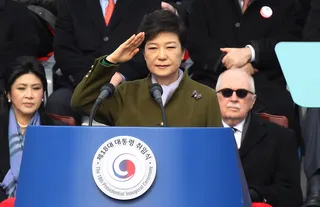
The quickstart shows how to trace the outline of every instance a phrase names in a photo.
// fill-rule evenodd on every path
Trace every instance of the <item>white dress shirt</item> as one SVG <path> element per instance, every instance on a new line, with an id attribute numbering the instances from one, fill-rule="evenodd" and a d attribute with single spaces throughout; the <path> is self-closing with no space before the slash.
<path id="1" fill-rule="evenodd" d="M 237 130 L 234 133 L 235 140 L 237 144 L 238 150 L 241 146 L 241 141 L 243 129 L 245 121 L 245 119 L 237 125 L 233 127 L 231 127 Z M 224 127 L 228 127 L 231 128 L 229 125 L 228 125 L 222 120 L 223 125 Z"/>
<path id="2" fill-rule="evenodd" d="M 105 11 L 109 3 L 109 0 L 100 0 L 100 3 L 103 14 L 104 17 L 105 15 Z M 114 0 L 115 5 L 117 1 L 118 0 Z"/>

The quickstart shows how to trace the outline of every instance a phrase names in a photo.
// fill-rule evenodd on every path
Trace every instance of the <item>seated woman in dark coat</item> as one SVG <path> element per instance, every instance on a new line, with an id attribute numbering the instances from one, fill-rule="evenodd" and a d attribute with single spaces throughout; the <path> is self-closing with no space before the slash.
<path id="1" fill-rule="evenodd" d="M 125 82 L 119 86 L 113 96 L 103 101 L 96 115 L 96 120 L 107 125 L 126 126 L 163 126 L 160 106 L 150 95 L 149 88 L 153 83 L 157 83 L 162 86 L 163 92 L 161 98 L 165 108 L 165 113 L 167 117 L 167 126 L 174 127 L 217 127 L 222 125 L 219 107 L 216 95 L 214 91 L 208 87 L 194 81 L 189 78 L 186 72 L 184 72 L 179 68 L 184 56 L 186 41 L 186 33 L 185 28 L 181 19 L 171 12 L 163 10 L 158 10 L 146 15 L 143 19 L 139 29 L 140 33 L 134 35 L 116 49 L 112 54 L 100 58 L 96 60 L 92 68 L 82 81 L 76 88 L 72 98 L 71 105 L 75 110 L 88 114 L 93 106 L 103 84 L 109 83 L 112 76 L 115 72 L 118 64 L 128 61 L 139 51 L 139 45 L 143 52 L 150 74 L 147 78 L 135 81 Z"/>
<path id="2" fill-rule="evenodd" d="M 51 125 L 55 123 L 44 113 L 44 101 L 47 88 L 47 81 L 43 67 L 39 64 L 35 58 L 31 57 L 22 57 L 17 59 L 13 64 L 5 78 L 5 93 L 0 93 L 0 175 L 0 202 L 9 197 L 14 197 L 16 192 L 20 168 L 22 153 L 23 153 L 25 133 L 28 125 Z"/>

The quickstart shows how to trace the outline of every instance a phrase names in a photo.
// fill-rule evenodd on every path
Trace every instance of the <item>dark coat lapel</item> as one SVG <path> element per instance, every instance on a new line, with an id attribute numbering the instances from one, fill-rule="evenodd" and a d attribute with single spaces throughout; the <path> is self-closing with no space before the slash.
<path id="1" fill-rule="evenodd" d="M 241 14 L 242 16 L 242 8 L 241 8 L 239 0 L 233 0 L 235 5 L 236 5 L 237 9 L 240 15 Z"/>
<path id="2" fill-rule="evenodd" d="M 262 139 L 266 136 L 267 130 L 263 123 L 257 115 L 251 114 L 250 117 L 249 122 L 250 120 L 247 131 L 245 132 L 244 139 L 239 150 L 240 157 L 242 157 L 246 155 L 251 149 L 253 149 L 256 144 Z"/>
<path id="3" fill-rule="evenodd" d="M 90 17 L 91 17 L 94 24 L 97 29 L 97 31 L 99 31 L 103 37 L 106 36 L 107 32 L 107 27 L 105 23 L 101 7 L 100 3 L 101 2 L 97 0 L 91 1 L 93 0 L 85 0 L 86 2 L 87 8 L 89 9 Z"/>
<path id="4" fill-rule="evenodd" d="M 130 10 L 131 6 L 132 6 L 134 1 L 132 0 L 117 0 L 117 2 L 115 6 L 115 8 L 110 21 L 108 30 L 112 30 L 115 26 L 117 26 Z M 141 4 L 140 6 L 142 6 Z"/>

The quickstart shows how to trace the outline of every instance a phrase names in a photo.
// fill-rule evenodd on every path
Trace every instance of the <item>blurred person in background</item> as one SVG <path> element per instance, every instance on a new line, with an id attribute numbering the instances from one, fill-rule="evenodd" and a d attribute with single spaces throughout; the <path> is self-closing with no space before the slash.
<path id="1" fill-rule="evenodd" d="M 27 55 L 32 56 L 37 56 L 38 51 L 39 47 L 39 41 L 33 21 L 32 16 L 26 6 L 21 3 L 10 0 L 0 0 L 0 65 L 0 94 L 4 89 L 4 78 L 10 63 L 18 57 Z"/>

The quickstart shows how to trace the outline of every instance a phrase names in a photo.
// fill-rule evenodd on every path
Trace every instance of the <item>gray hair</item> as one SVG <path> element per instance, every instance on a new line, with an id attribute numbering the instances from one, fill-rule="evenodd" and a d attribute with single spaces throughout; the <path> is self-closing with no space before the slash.
<path id="1" fill-rule="evenodd" d="M 254 79 L 249 75 L 245 72 L 241 70 L 237 69 L 231 69 L 227 70 L 220 74 L 217 81 L 215 89 L 216 89 L 216 92 L 219 88 L 220 90 L 222 76 L 223 76 L 227 73 L 239 73 L 237 74 L 242 75 L 248 79 L 249 85 L 249 90 L 254 93 L 255 93 L 255 88 Z"/>

